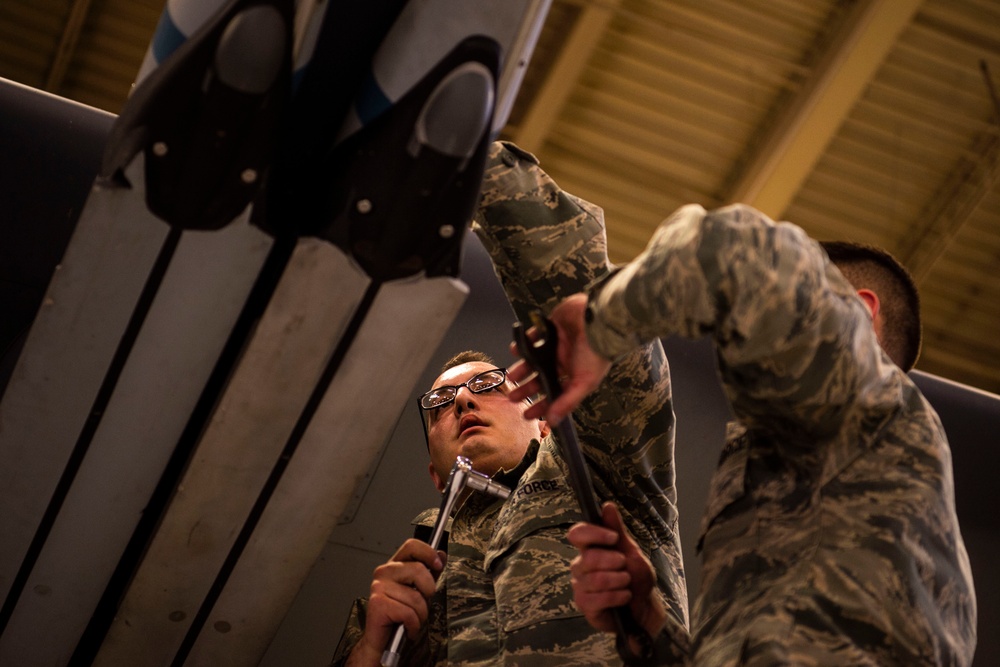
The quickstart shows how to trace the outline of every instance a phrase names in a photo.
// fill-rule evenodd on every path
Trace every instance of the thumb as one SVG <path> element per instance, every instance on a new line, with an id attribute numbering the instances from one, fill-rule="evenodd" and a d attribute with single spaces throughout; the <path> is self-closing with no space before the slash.
<path id="1" fill-rule="evenodd" d="M 602 520 L 604 527 L 614 531 L 619 534 L 619 537 L 623 536 L 623 523 L 617 507 L 613 502 L 609 501 L 602 506 Z"/>
<path id="2" fill-rule="evenodd" d="M 606 528 L 613 531 L 617 534 L 617 541 L 613 547 L 629 558 L 641 553 L 637 545 L 625 527 L 620 511 L 616 505 L 612 502 L 608 501 L 602 507 L 602 520 Z"/>

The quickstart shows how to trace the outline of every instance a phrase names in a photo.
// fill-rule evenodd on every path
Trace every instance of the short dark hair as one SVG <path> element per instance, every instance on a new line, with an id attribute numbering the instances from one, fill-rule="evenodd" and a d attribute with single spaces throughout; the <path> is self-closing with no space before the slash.
<path id="1" fill-rule="evenodd" d="M 882 346 L 891 359 L 905 371 L 912 369 L 918 359 L 921 347 L 922 332 L 919 291 L 911 275 L 899 261 L 884 249 L 867 244 L 839 241 L 820 242 L 828 256 L 855 289 L 869 289 L 879 296 L 883 317 Z"/>
<path id="2" fill-rule="evenodd" d="M 439 370 L 438 375 L 452 368 L 467 363 L 480 362 L 498 366 L 491 356 L 483 352 L 475 350 L 467 350 L 458 353 L 444 363 Z"/>

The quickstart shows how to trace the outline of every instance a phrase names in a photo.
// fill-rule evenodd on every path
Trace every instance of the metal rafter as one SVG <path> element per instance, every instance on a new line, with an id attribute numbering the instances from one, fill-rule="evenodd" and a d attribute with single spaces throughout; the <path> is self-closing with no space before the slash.
<path id="1" fill-rule="evenodd" d="M 748 162 L 748 166 L 724 200 L 747 202 L 775 218 L 780 218 L 881 65 L 902 31 L 911 22 L 922 0 L 871 0 L 857 5 L 813 74 L 787 108 L 767 139 L 761 143 L 761 149 Z"/>
<path id="2" fill-rule="evenodd" d="M 74 0 L 61 36 L 60 41 L 46 77 L 45 90 L 54 93 L 58 92 L 62 84 L 68 67 L 75 53 L 78 41 L 90 9 L 91 0 Z"/>
<path id="3" fill-rule="evenodd" d="M 587 4 L 583 8 L 556 60 L 549 70 L 543 84 L 519 126 L 512 134 L 513 141 L 531 150 L 536 150 L 544 141 L 581 76 L 591 56 L 601 39 L 621 0 L 605 0 L 600 4 Z"/>
<path id="4" fill-rule="evenodd" d="M 932 198 L 933 203 L 942 202 L 926 216 L 929 221 L 919 233 L 913 235 L 901 254 L 901 258 L 907 265 L 918 283 L 924 279 L 952 243 L 968 220 L 1000 182 L 1000 141 L 994 131 L 983 136 L 977 151 L 980 155 L 978 160 L 953 174 L 946 186 L 947 190 Z M 980 64 L 986 87 L 995 110 L 996 120 L 1000 123 L 1000 102 L 986 62 L 982 60 Z"/>

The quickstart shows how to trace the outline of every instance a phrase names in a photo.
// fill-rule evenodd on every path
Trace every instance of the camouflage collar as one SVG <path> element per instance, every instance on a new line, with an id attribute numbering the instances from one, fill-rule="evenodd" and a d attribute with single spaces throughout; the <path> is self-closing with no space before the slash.
<path id="1" fill-rule="evenodd" d="M 527 470 L 536 460 L 540 447 L 540 443 L 537 439 L 533 439 L 519 464 L 510 471 L 501 470 L 494 474 L 492 479 L 514 490 L 521 478 Z M 433 528 L 437 518 L 438 508 L 434 507 L 420 512 L 410 523 L 416 528 Z M 450 530 L 450 518 L 446 530 Z"/>
<path id="2" fill-rule="evenodd" d="M 521 461 L 516 467 L 509 471 L 501 470 L 493 476 L 494 480 L 512 489 L 516 487 L 521 478 L 527 470 L 536 460 L 540 447 L 540 442 L 536 439 L 532 439 Z"/>

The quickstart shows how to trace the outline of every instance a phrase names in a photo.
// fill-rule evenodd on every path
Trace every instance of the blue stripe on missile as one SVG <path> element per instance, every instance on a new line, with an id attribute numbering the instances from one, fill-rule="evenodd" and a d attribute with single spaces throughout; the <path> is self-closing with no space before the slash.
<path id="1" fill-rule="evenodd" d="M 369 71 L 363 84 L 356 106 L 357 115 L 362 125 L 366 125 L 383 113 L 392 105 L 392 101 L 388 98 L 375 79 L 373 72 Z"/>
<path id="2" fill-rule="evenodd" d="M 161 64 L 178 48 L 187 40 L 187 36 L 182 33 L 169 14 L 169 6 L 162 13 L 152 40 L 151 47 L 157 64 Z"/>

